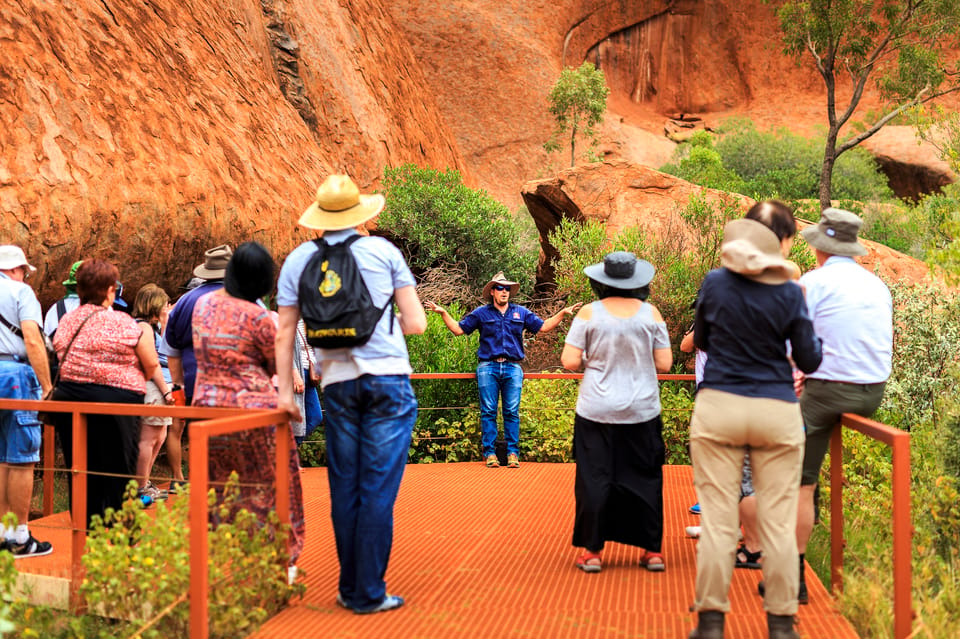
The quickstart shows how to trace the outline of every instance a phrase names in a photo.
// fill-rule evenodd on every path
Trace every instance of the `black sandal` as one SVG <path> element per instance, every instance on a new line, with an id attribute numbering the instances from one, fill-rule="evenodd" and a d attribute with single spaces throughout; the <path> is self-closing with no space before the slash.
<path id="1" fill-rule="evenodd" d="M 756 569 L 760 569 L 761 567 L 760 561 L 762 557 L 762 551 L 758 551 L 753 553 L 749 552 L 744 544 L 741 544 L 737 551 L 735 566 L 737 568 Z"/>

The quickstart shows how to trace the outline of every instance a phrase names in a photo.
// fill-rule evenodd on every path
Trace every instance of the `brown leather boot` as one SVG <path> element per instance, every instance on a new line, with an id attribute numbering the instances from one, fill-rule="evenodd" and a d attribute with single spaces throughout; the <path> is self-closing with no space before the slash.
<path id="1" fill-rule="evenodd" d="M 767 612 L 767 617 L 768 633 L 769 639 L 800 639 L 800 634 L 794 629 L 795 619 L 793 615 L 775 615 Z"/>
<path id="2" fill-rule="evenodd" d="M 720 611 L 709 611 L 700 611 L 698 614 L 698 626 L 689 634 L 688 639 L 724 639 L 724 613 Z"/>

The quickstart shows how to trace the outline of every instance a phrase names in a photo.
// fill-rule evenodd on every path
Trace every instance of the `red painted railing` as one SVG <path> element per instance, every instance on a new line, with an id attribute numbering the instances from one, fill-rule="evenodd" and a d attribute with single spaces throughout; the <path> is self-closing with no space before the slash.
<path id="1" fill-rule="evenodd" d="M 911 479 L 910 436 L 907 432 L 852 414 L 845 414 L 841 421 L 842 426 L 856 431 L 890 446 L 892 450 L 892 498 L 894 595 L 894 639 L 905 639 L 911 636 L 913 619 L 912 604 L 912 531 L 910 483 Z M 842 429 L 835 429 L 831 442 L 831 468 L 830 475 L 831 497 L 831 588 L 837 592 L 843 591 L 842 572 L 845 542 L 843 528 L 843 464 Z"/>
<path id="2" fill-rule="evenodd" d="M 288 441 L 290 424 L 282 411 L 249 411 L 227 408 L 179 407 L 0 399 L 0 409 L 38 410 L 73 414 L 73 464 L 74 488 L 71 506 L 72 526 L 71 608 L 82 607 L 78 591 L 83 575 L 82 559 L 86 537 L 86 434 L 88 414 L 158 416 L 206 420 L 192 422 L 190 428 L 189 465 L 191 472 L 190 508 L 191 574 L 190 596 L 191 606 L 191 639 L 204 639 L 208 636 L 207 493 L 209 485 L 207 458 L 209 437 L 272 425 L 277 425 L 277 511 L 280 522 L 289 520 L 289 494 L 284 488 L 289 481 L 289 447 L 280 443 Z M 905 639 L 910 636 L 912 623 L 911 512 L 910 485 L 910 437 L 908 433 L 855 415 L 844 414 L 841 424 L 891 446 L 892 454 L 894 601 L 895 639 Z M 837 592 L 841 591 L 844 542 L 842 498 L 843 469 L 841 429 L 837 429 L 831 443 L 831 585 Z M 53 485 L 54 447 L 53 428 L 47 425 L 44 429 L 44 454 L 43 505 L 45 515 L 53 511 Z M 414 374 L 413 379 L 471 379 L 475 373 L 450 373 L 446 374 Z M 580 379 L 580 373 L 527 373 L 526 379 Z M 658 375 L 660 381 L 694 381 L 694 375 Z"/>

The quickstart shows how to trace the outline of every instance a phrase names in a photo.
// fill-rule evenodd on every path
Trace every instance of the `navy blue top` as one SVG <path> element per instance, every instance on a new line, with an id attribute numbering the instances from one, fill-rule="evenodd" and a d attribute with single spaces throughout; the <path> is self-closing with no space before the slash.
<path id="1" fill-rule="evenodd" d="M 817 370 L 822 358 L 821 340 L 815 335 L 801 288 L 793 282 L 776 285 L 763 284 L 734 273 L 724 268 L 718 268 L 707 274 L 698 297 L 694 330 L 694 345 L 709 354 L 700 388 L 710 388 L 748 397 L 768 398 L 798 402 L 793 388 L 792 367 L 788 360 L 786 342 L 790 342 L 792 358 L 799 369 L 807 374 Z"/>
<path id="2" fill-rule="evenodd" d="M 491 303 L 475 309 L 459 322 L 460 328 L 468 335 L 479 328 L 479 337 L 478 360 L 487 361 L 502 357 L 519 362 L 524 358 L 523 333 L 525 329 L 534 333 L 539 332 L 545 322 L 537 315 L 521 305 L 509 304 L 505 313 L 502 313 Z"/>
<path id="3" fill-rule="evenodd" d="M 164 333 L 164 340 L 170 347 L 181 351 L 181 360 L 184 376 L 184 391 L 187 398 L 192 398 L 197 368 L 193 345 L 192 318 L 194 308 L 199 298 L 206 294 L 214 292 L 223 288 L 223 280 L 218 280 L 205 283 L 185 293 L 176 303 L 169 313 L 168 320 Z"/>

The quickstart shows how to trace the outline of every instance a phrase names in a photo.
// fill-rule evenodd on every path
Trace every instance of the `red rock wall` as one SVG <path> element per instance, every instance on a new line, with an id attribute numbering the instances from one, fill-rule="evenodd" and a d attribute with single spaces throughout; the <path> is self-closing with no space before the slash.
<path id="1" fill-rule="evenodd" d="M 465 168 L 435 107 L 417 63 L 378 4 L 365 0 L 273 3 L 244 0 L 210 2 L 83 0 L 27 0 L 0 8 L 0 240 L 22 245 L 39 270 L 35 283 L 45 303 L 63 294 L 59 282 L 74 259 L 94 255 L 117 261 L 129 293 L 149 280 L 173 290 L 186 279 L 207 246 L 256 238 L 281 257 L 303 238 L 294 233 L 296 217 L 309 203 L 319 182 L 332 171 L 351 173 L 364 188 L 373 188 L 385 165 L 406 162 Z M 312 129 L 281 87 L 276 41 L 288 35 L 297 40 L 297 70 L 317 117 Z"/>

